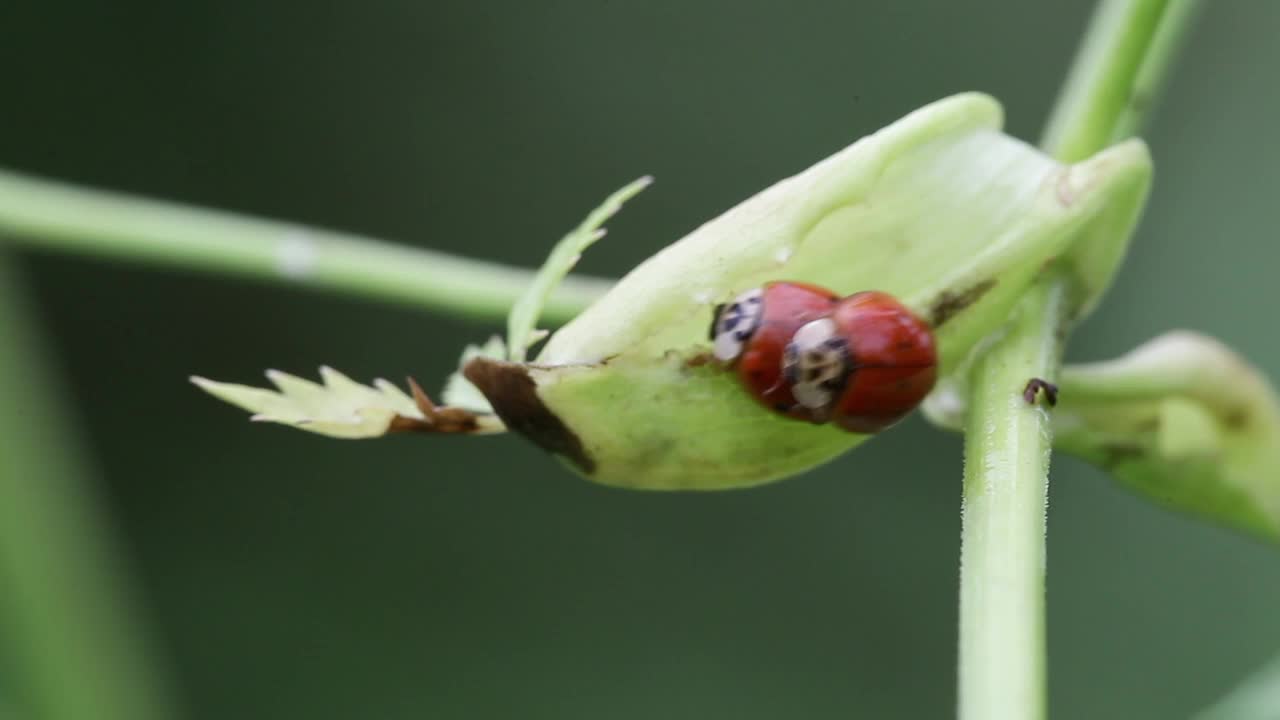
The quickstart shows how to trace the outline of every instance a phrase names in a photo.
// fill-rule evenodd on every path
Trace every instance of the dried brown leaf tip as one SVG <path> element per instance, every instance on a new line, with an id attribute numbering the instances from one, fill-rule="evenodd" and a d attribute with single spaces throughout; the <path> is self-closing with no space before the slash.
<path id="1" fill-rule="evenodd" d="M 468 434 L 494 431 L 484 429 L 497 419 L 492 415 L 478 413 L 462 408 L 436 405 L 415 379 L 408 376 L 407 381 L 410 388 L 412 399 L 421 416 L 407 416 L 398 414 L 393 417 L 388 428 L 388 432 L 408 432 L 454 434 Z"/>

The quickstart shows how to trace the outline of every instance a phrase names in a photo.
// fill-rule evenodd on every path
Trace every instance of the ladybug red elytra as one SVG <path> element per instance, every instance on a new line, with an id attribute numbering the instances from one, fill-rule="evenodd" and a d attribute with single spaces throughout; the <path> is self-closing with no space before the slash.
<path id="1" fill-rule="evenodd" d="M 774 282 L 741 294 L 730 303 L 716 308 L 711 334 L 716 358 L 734 368 L 745 389 L 766 408 L 787 416 L 816 423 L 832 422 L 853 433 L 874 433 L 891 426 L 915 408 L 931 390 L 936 379 L 936 346 L 930 326 L 889 294 L 873 291 L 861 292 L 842 298 L 830 290 L 806 283 Z"/>

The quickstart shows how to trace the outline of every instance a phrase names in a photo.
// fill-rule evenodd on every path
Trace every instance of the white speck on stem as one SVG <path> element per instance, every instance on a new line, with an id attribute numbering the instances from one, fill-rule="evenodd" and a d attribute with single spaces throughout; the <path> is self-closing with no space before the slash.
<path id="1" fill-rule="evenodd" d="M 276 266 L 279 273 L 287 277 L 296 279 L 305 277 L 313 271 L 316 263 L 317 250 L 314 239 L 305 230 L 293 230 L 278 244 L 276 252 Z"/>
<path id="2" fill-rule="evenodd" d="M 935 411 L 939 414 L 946 417 L 950 420 L 962 424 L 966 407 L 966 399 L 952 387 L 941 387 L 933 399 Z"/>
<path id="3" fill-rule="evenodd" d="M 775 253 L 774 258 L 777 263 L 784 264 L 788 262 L 794 252 L 794 248 L 788 245 L 779 248 Z"/>
<path id="4" fill-rule="evenodd" d="M 693 294 L 692 298 L 695 304 L 702 305 L 708 304 L 712 301 L 713 293 L 709 290 L 702 290 Z"/>

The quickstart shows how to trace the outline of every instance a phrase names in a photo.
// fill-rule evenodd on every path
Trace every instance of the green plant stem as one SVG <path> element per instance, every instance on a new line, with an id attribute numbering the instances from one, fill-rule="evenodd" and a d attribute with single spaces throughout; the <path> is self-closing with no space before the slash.
<path id="1" fill-rule="evenodd" d="M 960 605 L 958 716 L 964 720 L 1037 720 L 1046 714 L 1044 612 L 1045 532 L 1051 428 L 1043 409 L 1030 407 L 1021 396 L 1026 383 L 1032 376 L 1054 382 L 1068 332 L 1069 288 L 1062 274 L 1050 268 L 1023 299 L 1006 335 L 995 341 L 974 367 L 966 433 Z M 1074 163 L 1139 129 L 1194 14 L 1196 0 L 1101 0 L 1045 131 L 1043 148 L 1061 161 Z"/>
<path id="2" fill-rule="evenodd" d="M 1021 302 L 1005 333 L 976 364 L 972 372 L 973 392 L 966 424 L 964 498 L 961 559 L 959 677 L 959 717 L 977 720 L 1030 720 L 1044 716 L 1045 694 L 1044 624 L 1045 520 L 1051 433 L 1044 399 L 1030 405 L 1022 394 L 1030 378 L 1056 378 L 1069 303 L 1066 280 L 1056 276 L 1037 285 Z"/>
<path id="3" fill-rule="evenodd" d="M 128 595 L 126 576 L 115 551 L 115 541 L 97 500 L 93 479 L 78 455 L 76 434 L 69 426 L 36 333 L 28 322 L 20 280 L 7 255 L 0 254 L 0 417 L 0 597 L 0 652 L 15 671 L 5 677 L 6 699 L 21 716 L 54 720 L 158 720 L 174 716 L 149 653 L 147 636 Z"/>
<path id="4" fill-rule="evenodd" d="M 1173 0 L 1166 5 L 1148 45 L 1143 61 L 1139 67 L 1128 95 L 1128 100 L 1122 108 L 1112 131 L 1111 141 L 1115 142 L 1134 136 L 1140 132 L 1146 119 L 1150 114 L 1175 60 L 1203 6 L 1200 0 Z"/>
<path id="5" fill-rule="evenodd" d="M 534 277 L 531 271 L 437 252 L 396 245 L 352 234 L 74 186 L 0 170 L 0 241 L 23 247 L 269 281 L 333 291 L 483 319 L 503 319 Z M 568 320 L 606 291 L 613 281 L 572 275 L 553 292 L 542 314 L 549 320 Z"/>
<path id="6" fill-rule="evenodd" d="M 1048 121 L 1040 147 L 1063 162 L 1075 162 L 1088 157 L 1124 136 L 1117 136 L 1120 117 L 1129 117 L 1129 132 L 1135 131 L 1146 111 L 1153 105 L 1155 85 L 1164 75 L 1174 56 L 1181 33 L 1173 30 L 1185 26 L 1194 14 L 1188 9 L 1198 4 L 1196 0 L 1102 0 L 1095 10 L 1076 58 Z M 1166 41 L 1158 48 L 1152 42 L 1162 24 Z M 1149 78 L 1148 84 L 1140 89 L 1136 81 L 1141 74 Z"/>

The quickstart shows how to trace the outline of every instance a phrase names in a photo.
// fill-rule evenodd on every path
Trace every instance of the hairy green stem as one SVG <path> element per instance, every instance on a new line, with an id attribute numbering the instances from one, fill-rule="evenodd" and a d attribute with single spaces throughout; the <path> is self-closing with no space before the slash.
<path id="1" fill-rule="evenodd" d="M 1045 717 L 1047 703 L 1044 622 L 1045 536 L 1051 428 L 1042 406 L 1032 407 L 1023 397 L 1023 389 L 1032 377 L 1054 382 L 1066 338 L 1069 287 L 1063 275 L 1051 268 L 1023 299 L 1006 335 L 995 341 L 974 367 L 966 432 L 960 604 L 958 716 L 964 720 L 1034 720 Z M 1196 0 L 1101 0 L 1049 121 L 1042 144 L 1046 151 L 1065 162 L 1079 161 L 1138 130 L 1194 14 Z"/>
<path id="2" fill-rule="evenodd" d="M 966 420 L 964 497 L 961 560 L 959 678 L 959 717 L 988 720 L 1030 720 L 1044 716 L 1045 694 L 1044 623 L 1045 523 L 1051 433 L 1045 397 L 1029 404 L 1023 392 L 1031 378 L 1051 379 L 1057 376 L 1068 307 L 1067 281 L 1057 276 L 1036 286 L 1021 302 L 1005 333 L 973 368 L 969 415 Z"/>
<path id="3" fill-rule="evenodd" d="M 503 319 L 535 275 L 527 270 L 379 241 L 357 235 L 81 187 L 0 171 L 0 241 L 23 247 L 269 281 L 333 291 L 483 319 Z M 610 280 L 571 275 L 549 297 L 542 316 L 553 321 L 570 319 L 610 287 Z"/>
<path id="4" fill-rule="evenodd" d="M 76 433 L 69 426 L 36 334 L 28 322 L 20 280 L 8 257 L 0 253 L 0 438 L 0 606 L 1 652 L 16 671 L 5 678 L 6 699 L 20 716 L 56 720 L 158 720 L 174 716 L 148 652 L 147 636 L 129 598 L 125 572 L 118 559 L 106 519 L 97 501 L 94 480 L 78 457 Z"/>

